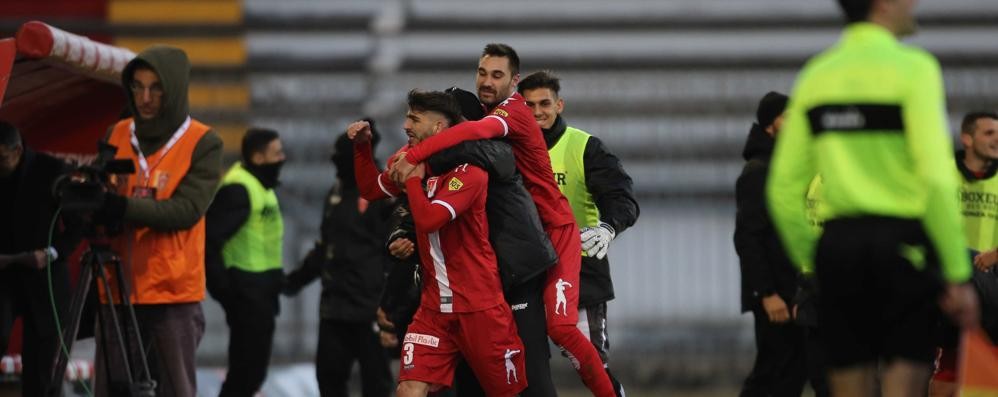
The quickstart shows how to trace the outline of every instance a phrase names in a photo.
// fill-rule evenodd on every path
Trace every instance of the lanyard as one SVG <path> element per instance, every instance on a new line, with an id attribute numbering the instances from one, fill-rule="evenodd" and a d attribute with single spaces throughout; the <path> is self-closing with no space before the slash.
<path id="1" fill-rule="evenodd" d="M 131 138 L 131 144 L 138 157 L 138 161 L 144 177 L 143 180 L 147 181 L 149 177 L 150 169 L 156 167 L 169 151 L 184 134 L 188 129 L 192 119 L 188 116 L 179 128 L 161 150 L 162 153 L 157 160 L 156 164 L 149 166 L 145 157 L 140 148 L 138 140 L 135 131 L 135 125 L 134 121 L 130 124 Z"/>

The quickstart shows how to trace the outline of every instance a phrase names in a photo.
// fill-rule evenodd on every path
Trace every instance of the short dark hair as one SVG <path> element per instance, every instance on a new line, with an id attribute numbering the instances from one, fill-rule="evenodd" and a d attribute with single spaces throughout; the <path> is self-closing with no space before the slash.
<path id="1" fill-rule="evenodd" d="M 868 20 L 870 12 L 871 12 L 874 0 L 837 0 L 844 13 L 848 23 L 860 22 Z"/>
<path id="2" fill-rule="evenodd" d="M 263 128 L 249 128 L 245 134 L 242 140 L 241 152 L 244 163 L 249 164 L 253 154 L 264 152 L 267 146 L 273 141 L 279 138 L 279 134 L 275 130 Z"/>
<path id="3" fill-rule="evenodd" d="M 518 83 L 518 90 L 522 95 L 525 91 L 543 88 L 549 89 L 557 96 L 560 91 L 560 79 L 550 71 L 538 71 L 527 76 Z"/>
<path id="4" fill-rule="evenodd" d="M 12 149 L 22 146 L 22 140 L 18 129 L 12 124 L 8 122 L 0 120 L 0 145 Z"/>
<path id="5" fill-rule="evenodd" d="M 961 123 L 961 133 L 971 135 L 975 132 L 976 124 L 977 120 L 984 118 L 990 118 L 988 119 L 998 120 L 998 113 L 987 111 L 975 111 L 965 114 Z"/>
<path id="6" fill-rule="evenodd" d="M 499 43 L 491 43 L 486 45 L 480 57 L 490 56 L 497 57 L 504 57 L 508 59 L 511 75 L 515 75 L 519 74 L 520 66 L 520 60 L 515 50 L 510 45 Z"/>
<path id="7" fill-rule="evenodd" d="M 439 91 L 421 91 L 413 89 L 409 92 L 407 101 L 409 109 L 413 111 L 422 112 L 432 111 L 442 114 L 452 126 L 458 124 L 462 118 L 461 108 L 453 96 L 447 93 Z"/>

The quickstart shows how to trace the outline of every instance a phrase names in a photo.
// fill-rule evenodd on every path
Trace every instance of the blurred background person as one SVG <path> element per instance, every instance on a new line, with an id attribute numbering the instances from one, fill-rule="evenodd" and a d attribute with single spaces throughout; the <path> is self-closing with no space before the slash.
<path id="1" fill-rule="evenodd" d="M 279 133 L 269 129 L 250 128 L 242 139 L 242 161 L 231 166 L 223 178 L 221 186 L 206 214 L 206 267 L 208 291 L 224 307 L 229 330 L 228 371 L 219 396 L 253 396 L 265 381 L 269 364 L 276 317 L 280 311 L 279 294 L 284 284 L 283 255 L 283 219 L 277 195 L 274 190 L 279 184 L 280 171 L 286 159 Z"/>
<path id="2" fill-rule="evenodd" d="M 387 355 L 374 324 L 385 286 L 386 273 L 391 265 L 385 249 L 385 240 L 389 233 L 390 221 L 395 205 L 394 200 L 381 200 L 370 202 L 360 197 L 353 166 L 353 143 L 344 133 L 336 139 L 331 160 L 335 166 L 337 182 L 329 191 L 325 200 L 320 230 L 321 236 L 298 269 L 288 274 L 285 292 L 292 295 L 317 278 L 321 278 L 322 290 L 319 305 L 320 327 L 315 359 L 316 375 L 321 396 L 348 396 L 348 382 L 354 362 L 359 365 L 362 395 L 366 397 L 386 397 L 392 392 L 394 383 Z M 372 132 L 371 145 L 376 149 L 380 135 Z"/>
<path id="3" fill-rule="evenodd" d="M 0 121 L 0 219 L 4 219 L 0 227 L 0 352 L 5 352 L 15 318 L 21 316 L 23 325 L 21 394 L 27 396 L 44 394 L 50 382 L 50 368 L 59 346 L 55 316 L 64 317 L 69 305 L 70 283 L 66 260 L 74 251 L 82 236 L 82 225 L 69 219 L 67 213 L 56 218 L 59 201 L 53 195 L 53 184 L 70 169 L 63 161 L 43 153 L 37 152 L 24 145 L 17 127 L 5 121 Z"/>
<path id="4" fill-rule="evenodd" d="M 960 177 L 960 201 L 968 246 L 972 256 L 974 268 L 972 282 L 981 306 L 981 325 L 993 341 L 998 340 L 998 274 L 994 270 L 998 257 L 998 182 L 998 170 L 998 116 L 993 112 L 969 112 L 963 117 L 959 135 L 963 148 L 955 153 L 956 164 Z M 948 321 L 943 321 L 940 344 L 941 349 L 937 359 L 930 390 L 930 396 L 956 396 L 959 390 L 957 384 L 959 331 Z"/>
<path id="5" fill-rule="evenodd" d="M 769 212 L 766 206 L 765 189 L 773 149 L 783 122 L 783 115 L 788 99 L 786 95 L 776 92 L 769 92 L 759 102 L 756 117 L 748 136 L 743 153 L 746 163 L 736 183 L 736 198 L 737 208 L 734 237 L 735 248 L 740 258 L 742 281 L 741 303 L 743 312 L 751 312 L 754 319 L 756 354 L 755 364 L 743 384 L 740 396 L 801 395 L 806 378 L 804 330 L 791 320 L 791 302 L 797 291 L 798 272 L 787 257 L 770 220 Z"/>

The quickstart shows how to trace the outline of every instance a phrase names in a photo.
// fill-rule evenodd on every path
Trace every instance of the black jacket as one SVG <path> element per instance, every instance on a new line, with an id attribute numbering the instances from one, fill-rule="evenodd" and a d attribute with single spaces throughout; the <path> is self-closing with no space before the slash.
<path id="1" fill-rule="evenodd" d="M 797 287 L 797 272 L 787 256 L 771 222 L 766 203 L 765 188 L 768 175 L 770 162 L 775 142 L 759 125 L 753 124 L 742 155 L 747 161 L 736 183 L 736 198 L 737 208 L 734 237 L 735 248 L 740 258 L 742 280 L 741 285 L 741 295 L 742 311 L 749 311 L 761 307 L 761 298 L 777 292 L 789 305 Z M 802 195 L 799 200 L 806 200 Z"/>
<path id="2" fill-rule="evenodd" d="M 632 179 L 623 168 L 620 160 L 595 136 L 591 136 L 584 149 L 583 158 L 586 186 L 599 211 L 601 221 L 613 227 L 618 237 L 625 230 L 635 223 L 640 213 L 640 209 L 633 194 Z M 583 256 L 580 277 L 581 288 L 580 293 L 580 306 L 590 306 L 612 300 L 614 296 L 608 257 L 601 259 Z M 559 115 L 551 129 L 542 130 L 548 150 L 554 146 L 563 135 L 567 127 L 563 118 Z"/>
<path id="3" fill-rule="evenodd" d="M 291 292 L 297 291 L 319 276 L 323 282 L 319 309 L 321 318 L 351 322 L 368 322 L 374 320 L 385 285 L 385 275 L 390 265 L 390 258 L 384 248 L 384 242 L 390 228 L 389 223 L 394 205 L 393 200 L 381 200 L 373 202 L 362 200 L 355 184 L 346 184 L 341 182 L 330 190 L 325 202 L 321 229 L 321 240 L 308 254 L 300 267 L 287 276 L 287 289 Z"/>
<path id="4" fill-rule="evenodd" d="M 61 160 L 25 147 L 19 164 L 12 174 L 5 178 L 0 178 L 0 216 L 3 224 L 0 228 L 0 254 L 13 254 L 45 248 L 49 246 L 49 228 L 59 203 L 53 195 L 52 187 L 57 178 L 69 171 L 68 165 Z M 68 258 L 74 251 L 82 236 L 79 220 L 63 211 L 61 218 L 62 222 L 56 224 L 52 246 L 57 250 L 59 258 Z"/>
<path id="5" fill-rule="evenodd" d="M 511 145 L 501 140 L 467 141 L 433 155 L 427 163 L 434 174 L 440 174 L 466 162 L 488 171 L 489 181 L 486 208 L 489 226 L 490 240 L 495 251 L 504 289 L 508 289 L 543 273 L 558 260 L 557 254 L 544 230 L 532 198 L 523 185 L 522 179 L 516 168 Z"/>
<path id="6" fill-rule="evenodd" d="M 263 272 L 247 272 L 234 267 L 226 269 L 222 253 L 225 243 L 239 231 L 250 216 L 251 207 L 248 190 L 241 184 L 229 184 L 219 189 L 205 215 L 206 229 L 205 258 L 207 290 L 211 296 L 222 304 L 223 308 L 229 310 L 233 304 L 248 304 L 258 308 L 269 308 L 275 315 L 280 312 L 279 294 L 284 283 L 284 275 L 282 270 L 276 269 Z M 257 177 L 252 168 L 246 168 L 250 173 Z"/>
<path id="7" fill-rule="evenodd" d="M 394 323 L 396 335 L 404 335 L 420 303 L 422 286 L 419 277 L 419 255 L 418 244 L 414 244 L 414 251 L 407 259 L 392 258 L 386 281 L 385 291 L 382 297 L 380 307 L 384 310 L 389 321 Z M 399 202 L 392 214 L 392 230 L 385 244 L 386 252 L 390 252 L 386 249 L 395 239 L 404 238 L 415 243 L 417 238 L 414 232 L 415 228 L 407 200 L 399 198 Z"/>

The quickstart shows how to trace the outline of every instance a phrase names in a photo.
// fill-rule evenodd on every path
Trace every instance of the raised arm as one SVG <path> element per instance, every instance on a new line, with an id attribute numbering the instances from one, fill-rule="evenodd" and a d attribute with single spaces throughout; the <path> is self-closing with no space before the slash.
<path id="1" fill-rule="evenodd" d="M 397 197 L 402 192 L 389 179 L 387 173 L 379 170 L 375 162 L 371 142 L 371 131 L 370 124 L 366 121 L 360 121 L 350 124 L 347 129 L 347 135 L 354 143 L 354 162 L 355 176 L 361 196 L 368 201 L 374 201 L 390 197 Z"/>
<path id="2" fill-rule="evenodd" d="M 509 132 L 507 122 L 497 115 L 490 115 L 480 120 L 474 121 L 466 121 L 446 129 L 424 140 L 407 152 L 404 158 L 409 164 L 413 165 L 422 162 L 427 158 L 444 149 L 451 147 L 468 140 L 489 139 L 504 136 Z"/>

